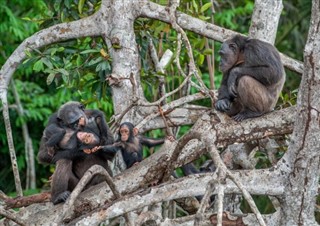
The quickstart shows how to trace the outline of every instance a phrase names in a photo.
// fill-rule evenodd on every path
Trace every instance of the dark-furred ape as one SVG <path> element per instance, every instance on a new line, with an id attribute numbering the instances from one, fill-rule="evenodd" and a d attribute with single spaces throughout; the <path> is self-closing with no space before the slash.
<path id="1" fill-rule="evenodd" d="M 284 68 L 277 49 L 269 43 L 259 40 L 236 35 L 232 38 L 227 40 L 223 43 L 219 53 L 221 57 L 220 64 L 220 69 L 224 75 L 218 93 L 218 99 L 215 104 L 215 108 L 220 111 L 225 112 L 235 120 L 240 121 L 246 119 L 260 116 L 273 110 L 277 102 L 280 93 L 283 87 L 285 80 L 285 75 Z"/>
<path id="2" fill-rule="evenodd" d="M 88 155 L 83 150 L 99 145 L 111 145 L 114 141 L 113 136 L 105 120 L 103 112 L 96 110 L 83 110 L 84 114 L 79 118 L 78 117 L 77 127 L 70 127 L 68 123 L 72 121 L 71 118 L 75 117 L 75 111 L 74 104 L 79 102 L 68 102 L 60 107 L 57 113 L 54 113 L 50 119 L 47 128 L 51 122 L 59 121 L 58 127 L 62 125 L 66 126 L 67 128 L 63 134 L 59 136 L 59 141 L 55 146 L 54 151 L 50 153 L 46 147 L 46 145 L 40 145 L 38 156 L 39 162 L 44 163 L 52 163 L 56 164 L 56 168 L 52 178 L 52 188 L 51 201 L 55 204 L 65 201 L 69 196 L 71 192 L 87 170 L 92 166 L 96 164 L 100 165 L 110 172 L 108 165 L 107 160 L 111 160 L 114 156 L 116 152 L 99 152 Z M 96 139 L 94 144 L 85 144 L 79 140 L 79 131 L 84 131 L 92 133 Z M 90 182 L 88 186 L 102 182 L 103 178 L 99 176 L 95 176 Z"/>
<path id="3" fill-rule="evenodd" d="M 139 134 L 137 128 L 135 128 L 133 124 L 129 122 L 125 122 L 120 125 L 120 127 L 118 133 L 118 138 L 115 144 L 116 145 L 120 147 L 123 157 L 123 158 L 126 164 L 127 168 L 129 168 L 138 162 L 141 162 L 143 158 L 142 153 L 143 145 L 147 146 L 148 147 L 153 147 L 164 143 L 165 139 L 164 138 L 156 139 L 152 138 L 148 138 Z M 171 141 L 175 140 L 174 139 L 171 135 L 167 138 Z"/>

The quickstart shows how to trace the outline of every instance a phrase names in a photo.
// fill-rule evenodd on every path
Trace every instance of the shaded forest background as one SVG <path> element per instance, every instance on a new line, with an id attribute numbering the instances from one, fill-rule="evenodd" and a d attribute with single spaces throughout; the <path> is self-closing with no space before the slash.
<path id="1" fill-rule="evenodd" d="M 10 116 L 19 169 L 25 195 L 37 193 L 48 186 L 47 180 L 54 170 L 53 166 L 46 166 L 35 163 L 36 177 L 36 185 L 31 185 L 27 172 L 27 158 L 22 126 L 27 125 L 36 157 L 41 136 L 44 128 L 50 115 L 62 104 L 70 100 L 82 101 L 89 108 L 96 108 L 105 112 L 109 125 L 112 125 L 113 108 L 110 90 L 104 76 L 111 73 L 111 63 L 112 59 L 108 54 L 108 50 L 101 38 L 87 38 L 75 40 L 67 41 L 28 53 L 28 58 L 15 74 L 10 89 L 8 98 L 10 105 Z M 72 21 L 93 14 L 99 7 L 100 1 L 94 0 L 60 0 L 47 2 L 39 0 L 22 1 L 16 0 L 7 1 L 0 0 L 0 65 L 2 66 L 8 57 L 23 40 L 39 30 L 58 23 Z M 169 25 L 158 21 L 140 19 L 135 22 L 136 37 L 141 56 L 141 77 L 144 87 L 144 92 L 149 100 L 155 100 L 158 94 L 158 76 L 148 53 L 148 40 L 152 39 L 160 56 L 168 49 L 175 50 L 176 46 L 177 34 Z M 213 6 L 210 0 L 194 1 L 181 1 L 179 11 L 186 13 L 198 18 L 212 22 L 220 26 L 245 34 L 249 29 L 254 1 L 213 1 Z M 284 7 L 280 21 L 275 45 L 279 51 L 293 58 L 302 60 L 304 47 L 307 35 L 310 18 L 311 1 L 299 0 L 283 1 Z M 217 66 L 214 71 L 209 71 L 210 64 L 218 65 L 219 57 L 217 53 L 221 43 L 212 41 L 187 31 L 195 59 L 203 80 L 208 87 L 217 88 L 220 83 L 222 75 Z M 15 188 L 3 118 L 0 113 L 0 191 L 14 195 Z M 295 104 L 296 96 L 301 76 L 287 70 L 287 80 L 277 108 Z M 175 64 L 170 64 L 167 69 L 165 77 L 168 90 L 172 90 L 182 82 Z M 259 160 L 256 168 L 264 168 L 270 164 L 264 153 L 258 152 L 256 156 Z M 149 137 L 164 137 L 164 132 L 160 130 L 150 132 Z M 185 65 L 188 61 L 187 53 L 184 49 L 180 57 L 181 64 Z M 190 127 L 186 126 L 179 131 L 182 135 Z M 200 102 L 206 106 L 211 106 L 210 100 Z M 168 1 L 160 0 L 155 2 L 166 5 Z M 23 114 L 18 113 L 19 106 L 23 108 Z M 149 156 L 149 150 L 144 150 L 144 156 Z M 264 206 L 264 199 L 260 204 Z"/>

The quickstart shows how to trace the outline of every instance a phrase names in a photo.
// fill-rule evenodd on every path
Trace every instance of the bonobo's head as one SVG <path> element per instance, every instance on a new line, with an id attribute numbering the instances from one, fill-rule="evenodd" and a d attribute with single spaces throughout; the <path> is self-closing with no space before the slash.
<path id="1" fill-rule="evenodd" d="M 238 35 L 237 35 L 232 38 L 225 41 L 224 42 L 221 47 L 219 51 L 219 55 L 221 56 L 219 67 L 222 72 L 225 73 L 229 71 L 232 67 L 238 64 L 243 62 L 242 55 L 243 57 L 243 52 L 246 41 L 247 42 L 248 38 Z"/>
<path id="2" fill-rule="evenodd" d="M 78 129 L 81 127 L 85 126 L 86 122 L 86 116 L 84 110 L 85 109 L 84 105 L 79 102 L 71 101 L 69 101 L 60 107 L 58 111 L 58 117 L 63 123 L 65 125 L 73 129 Z"/>
<path id="3" fill-rule="evenodd" d="M 77 137 L 80 142 L 85 145 L 98 145 L 99 143 L 99 138 L 93 133 L 84 132 L 80 131 L 81 132 L 77 132 Z"/>
<path id="4" fill-rule="evenodd" d="M 136 128 L 134 128 L 133 124 L 129 122 L 125 122 L 120 125 L 120 126 L 118 134 L 119 138 L 118 139 L 124 142 L 132 142 L 133 138 L 138 134 L 138 129 Z"/>

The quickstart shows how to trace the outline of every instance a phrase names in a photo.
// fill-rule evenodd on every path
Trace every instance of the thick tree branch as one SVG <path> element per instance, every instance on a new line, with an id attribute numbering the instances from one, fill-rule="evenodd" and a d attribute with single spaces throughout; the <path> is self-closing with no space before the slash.
<path id="1" fill-rule="evenodd" d="M 231 30 L 214 25 L 193 17 L 186 14 L 177 12 L 176 16 L 178 25 L 183 29 L 189 30 L 206 37 L 217 41 L 222 42 L 227 39 L 238 33 Z M 170 19 L 169 14 L 166 10 L 166 7 L 158 5 L 158 4 L 150 2 L 146 0 L 140 1 L 141 16 L 146 17 L 152 19 L 157 19 L 170 24 Z M 302 74 L 303 70 L 303 66 L 302 62 L 296 60 L 282 54 L 281 55 L 281 59 L 286 67 L 301 74 Z"/>

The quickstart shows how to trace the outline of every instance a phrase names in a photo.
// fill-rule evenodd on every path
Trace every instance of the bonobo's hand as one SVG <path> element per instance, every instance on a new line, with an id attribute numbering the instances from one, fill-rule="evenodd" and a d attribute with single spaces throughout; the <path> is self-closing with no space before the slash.
<path id="1" fill-rule="evenodd" d="M 121 141 L 117 142 L 113 144 L 115 147 L 125 148 L 125 143 Z"/>
<path id="2" fill-rule="evenodd" d="M 52 146 L 47 146 L 48 155 L 52 157 L 56 154 L 54 153 L 56 152 L 54 147 Z"/>
<path id="3" fill-rule="evenodd" d="M 234 98 L 237 97 L 238 94 L 237 89 L 237 79 L 238 77 L 237 68 L 233 68 L 229 73 L 229 75 L 227 83 L 228 90 L 230 97 Z"/>
<path id="4" fill-rule="evenodd" d="M 229 99 L 219 99 L 221 100 L 217 100 L 215 104 L 215 107 L 218 111 L 225 112 L 229 110 L 230 110 L 231 104 L 231 103 Z"/>
<path id="5" fill-rule="evenodd" d="M 87 154 L 91 154 L 92 150 L 91 152 L 91 149 L 83 149 L 83 152 Z"/>

